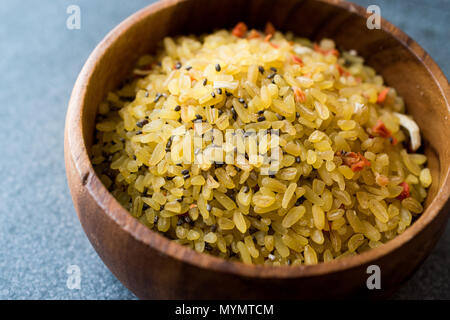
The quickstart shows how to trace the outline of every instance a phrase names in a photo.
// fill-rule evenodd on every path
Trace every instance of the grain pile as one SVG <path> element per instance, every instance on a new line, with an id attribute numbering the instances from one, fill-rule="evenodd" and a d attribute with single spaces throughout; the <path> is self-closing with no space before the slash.
<path id="1" fill-rule="evenodd" d="M 199 37 L 165 38 L 156 56 L 143 56 L 138 62 L 131 79 L 117 91 L 111 92 L 100 106 L 96 127 L 96 143 L 92 148 L 92 162 L 103 183 L 129 212 L 147 226 L 183 245 L 227 259 L 257 264 L 277 265 L 313 264 L 359 253 L 376 247 L 402 233 L 423 210 L 422 204 L 431 181 L 430 171 L 425 166 L 426 156 L 411 151 L 421 145 L 417 124 L 405 112 L 403 101 L 393 88 L 383 86 L 383 79 L 353 51 L 339 53 L 332 40 L 324 39 L 319 43 L 277 32 L 269 22 L 264 33 L 249 29 L 241 22 L 231 31 L 223 30 Z"/>

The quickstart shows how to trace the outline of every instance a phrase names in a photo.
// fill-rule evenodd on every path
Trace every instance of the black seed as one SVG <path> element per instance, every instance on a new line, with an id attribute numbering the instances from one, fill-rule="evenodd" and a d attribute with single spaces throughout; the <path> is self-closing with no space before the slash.
<path id="1" fill-rule="evenodd" d="M 160 93 L 158 93 L 155 98 L 154 101 L 154 103 L 157 103 L 163 95 Z"/>
<path id="2" fill-rule="evenodd" d="M 264 112 L 264 110 L 260 110 L 256 113 L 259 115 L 262 115 Z"/>
<path id="3" fill-rule="evenodd" d="M 149 121 L 145 119 L 141 120 L 140 120 L 136 122 L 136 126 L 140 128 L 141 128 L 145 125 L 149 123 Z"/>
<path id="4" fill-rule="evenodd" d="M 239 98 L 238 101 L 243 104 L 244 102 L 245 104 L 245 100 L 243 98 Z"/>
<path id="5" fill-rule="evenodd" d="M 149 92 L 147 90 L 144 95 L 146 97 L 150 96 L 149 95 Z"/>
<path id="6" fill-rule="evenodd" d="M 133 160 L 136 160 L 136 156 L 134 154 L 133 156 Z"/>
<path id="7" fill-rule="evenodd" d="M 301 162 L 301 158 L 300 157 L 296 157 L 295 159 L 296 163 L 300 163 Z"/>
<path id="8" fill-rule="evenodd" d="M 181 174 L 185 175 L 185 174 L 189 173 L 189 170 L 187 169 L 185 169 L 181 171 Z"/>
<path id="9" fill-rule="evenodd" d="M 234 108 L 235 107 L 231 107 L 231 111 L 233 119 L 236 120 L 237 118 L 237 114 Z"/>
<path id="10" fill-rule="evenodd" d="M 176 177 L 174 176 L 170 177 L 166 177 L 167 180 L 170 181 L 174 179 Z"/>
<path id="11" fill-rule="evenodd" d="M 183 198 L 179 198 L 175 201 L 180 202 L 184 201 L 183 200 Z"/>
<path id="12" fill-rule="evenodd" d="M 223 94 L 222 93 L 222 90 L 223 89 L 219 88 L 216 90 L 219 95 Z"/>
<path id="13" fill-rule="evenodd" d="M 296 112 L 296 118 L 299 118 L 300 116 L 299 112 Z"/>
<path id="14" fill-rule="evenodd" d="M 145 210 L 149 208 L 149 206 L 146 202 L 145 204 L 144 202 L 143 207 L 142 209 Z"/>
<path id="15" fill-rule="evenodd" d="M 211 95 L 214 99 L 215 97 L 215 93 L 213 92 L 211 92 Z"/>
<path id="16" fill-rule="evenodd" d="M 177 62 L 175 66 L 176 69 L 180 69 L 182 66 L 181 62 Z"/>
<path id="17" fill-rule="evenodd" d="M 187 66 L 185 68 L 188 72 L 191 68 L 192 70 L 192 66 Z"/>
<path id="18" fill-rule="evenodd" d="M 211 211 L 212 208 L 210 204 L 207 204 L 206 207 L 207 211 Z"/>
<path id="19" fill-rule="evenodd" d="M 153 221 L 155 225 L 158 221 L 158 216 L 155 216 Z"/>
<path id="20" fill-rule="evenodd" d="M 256 119 L 258 120 L 256 121 L 261 122 L 266 120 L 265 116 L 261 116 Z"/>
<path id="21" fill-rule="evenodd" d="M 295 203 L 295 206 L 297 206 L 301 205 L 303 201 L 302 202 L 301 198 L 298 198 Z"/>
<path id="22" fill-rule="evenodd" d="M 245 186 L 244 186 L 242 191 L 245 193 L 247 193 L 249 191 L 249 187 L 247 185 Z"/>
<path id="23" fill-rule="evenodd" d="M 207 78 L 205 78 L 202 83 L 204 87 L 205 85 L 206 87 L 207 82 Z"/>
<path id="24" fill-rule="evenodd" d="M 185 180 L 189 178 L 190 178 L 190 174 L 185 174 L 183 177 Z"/>
<path id="25" fill-rule="evenodd" d="M 183 219 L 179 218 L 177 222 L 177 226 L 179 226 L 183 224 Z"/>
<path id="26" fill-rule="evenodd" d="M 219 111 L 219 116 L 223 114 L 223 112 L 220 108 L 219 110 L 218 113 Z"/>
<path id="27" fill-rule="evenodd" d="M 203 119 L 201 115 L 200 114 L 196 114 L 196 116 L 195 116 L 197 120 L 202 120 Z"/>
<path id="28" fill-rule="evenodd" d="M 181 110 L 181 106 L 179 105 L 177 105 L 174 110 L 176 111 L 180 111 Z"/>
<path id="29" fill-rule="evenodd" d="M 192 222 L 191 218 L 190 217 L 186 215 L 184 218 L 184 221 L 189 224 Z"/>
<path id="30" fill-rule="evenodd" d="M 263 74 L 265 71 L 264 67 L 262 66 L 258 66 L 258 69 L 261 74 Z"/>
<path id="31" fill-rule="evenodd" d="M 142 131 L 140 130 L 136 132 L 136 135 L 141 135 L 142 133 Z"/>
<path id="32" fill-rule="evenodd" d="M 221 67 L 220 64 L 216 64 L 215 68 L 217 72 L 220 72 L 221 71 Z"/>
<path id="33" fill-rule="evenodd" d="M 232 96 L 232 93 L 231 93 L 227 91 L 225 91 L 226 96 L 228 97 Z"/>
<path id="34" fill-rule="evenodd" d="M 291 263 L 292 263 L 290 259 L 287 260 L 287 265 L 291 265 Z"/>
<path id="35" fill-rule="evenodd" d="M 275 175 L 272 174 L 268 176 L 271 178 L 275 178 Z"/>
<path id="36" fill-rule="evenodd" d="M 276 73 L 272 73 L 266 77 L 268 78 L 266 79 L 273 79 L 275 77 Z"/>
<path id="37" fill-rule="evenodd" d="M 243 106 L 245 107 L 243 108 L 248 108 L 248 104 L 246 103 L 245 102 Z"/>
<path id="38" fill-rule="evenodd" d="M 273 67 L 271 67 L 270 70 L 272 70 L 275 74 L 277 72 L 277 68 Z"/>
<path id="39" fill-rule="evenodd" d="M 210 229 L 213 233 L 214 232 L 217 230 L 217 226 L 218 225 L 215 224 L 211 225 Z"/>
<path id="40" fill-rule="evenodd" d="M 236 171 L 239 172 L 242 170 L 241 168 L 237 167 L 236 166 Z"/>

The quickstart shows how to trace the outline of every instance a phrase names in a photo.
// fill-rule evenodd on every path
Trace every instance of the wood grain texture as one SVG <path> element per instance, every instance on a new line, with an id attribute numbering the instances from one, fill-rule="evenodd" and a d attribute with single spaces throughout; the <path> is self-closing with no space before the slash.
<path id="1" fill-rule="evenodd" d="M 144 299 L 185 298 L 207 299 L 212 298 L 230 299 L 273 298 L 341 298 L 349 296 L 386 296 L 407 279 L 428 255 L 443 231 L 449 216 L 450 172 L 450 87 L 448 81 L 430 56 L 414 41 L 384 19 L 380 30 L 366 29 L 366 14 L 364 9 L 341 0 L 169 0 L 157 3 L 140 11 L 127 19 L 106 36 L 89 57 L 75 84 L 67 113 L 65 135 L 65 158 L 67 175 L 75 207 L 82 225 L 89 239 L 101 258 L 119 280 L 139 297 Z M 356 256 L 313 266 L 280 267 L 250 266 L 199 253 L 175 243 L 141 225 L 113 198 L 95 174 L 88 155 L 93 140 L 94 122 L 97 107 L 108 91 L 116 87 L 132 67 L 139 56 L 155 49 L 155 45 L 166 35 L 212 32 L 215 28 L 229 28 L 239 21 L 245 21 L 251 27 L 262 28 L 267 21 L 272 21 L 278 30 L 288 31 L 317 40 L 326 37 L 333 38 L 340 48 L 357 50 L 385 79 L 405 100 L 409 112 L 414 116 L 422 131 L 433 180 L 425 206 L 425 211 L 415 223 L 402 234 L 381 247 Z M 382 291 L 370 291 L 366 289 L 366 267 L 372 264 L 379 265 L 382 271 Z"/>

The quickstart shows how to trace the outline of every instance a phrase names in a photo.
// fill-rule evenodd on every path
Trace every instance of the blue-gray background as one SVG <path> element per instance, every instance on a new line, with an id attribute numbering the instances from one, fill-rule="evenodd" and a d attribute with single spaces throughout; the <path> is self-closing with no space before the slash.
<path id="1" fill-rule="evenodd" d="M 71 90 L 77 76 L 88 55 L 100 40 L 117 24 L 132 13 L 154 1 L 144 0 L 121 1 L 117 0 L 16 0 L 1 0 L 0 5 L 0 292 L 0 298 L 7 299 L 135 299 L 134 295 L 125 288 L 108 270 L 94 251 L 86 237 L 75 214 L 66 181 L 63 157 L 63 134 L 65 113 Z M 447 77 L 450 73 L 449 52 L 448 47 L 450 24 L 450 0 L 354 0 L 365 7 L 371 4 L 380 4 L 382 15 L 402 29 L 420 43 L 440 65 Z M 450 229 L 447 225 L 446 232 L 431 255 L 417 272 L 393 297 L 397 299 L 445 298 L 450 300 Z M 66 25 L 66 9 L 72 3 L 81 7 L 81 30 L 67 30 Z M 81 290 L 69 290 L 66 285 L 67 277 L 67 267 L 72 264 L 79 265 L 82 275 Z"/>

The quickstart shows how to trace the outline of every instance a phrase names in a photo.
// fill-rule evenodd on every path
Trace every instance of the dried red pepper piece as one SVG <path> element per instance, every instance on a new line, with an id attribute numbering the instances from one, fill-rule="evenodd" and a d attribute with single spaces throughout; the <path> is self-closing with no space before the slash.
<path id="1" fill-rule="evenodd" d="M 399 196 L 397 196 L 398 201 L 399 200 L 402 200 L 406 198 L 410 197 L 410 187 L 408 183 L 404 182 L 398 184 L 403 187 L 403 189 Z"/>
<path id="2" fill-rule="evenodd" d="M 353 172 L 357 172 L 362 170 L 365 167 L 370 167 L 371 165 L 370 161 L 367 159 L 360 153 L 342 151 L 338 151 L 340 152 L 337 152 L 337 156 L 341 157 L 343 161 L 343 163 L 351 168 Z"/>
<path id="3" fill-rule="evenodd" d="M 237 37 L 242 38 L 244 37 L 248 29 L 246 24 L 242 22 L 238 22 L 234 28 L 233 27 L 232 34 Z"/>

